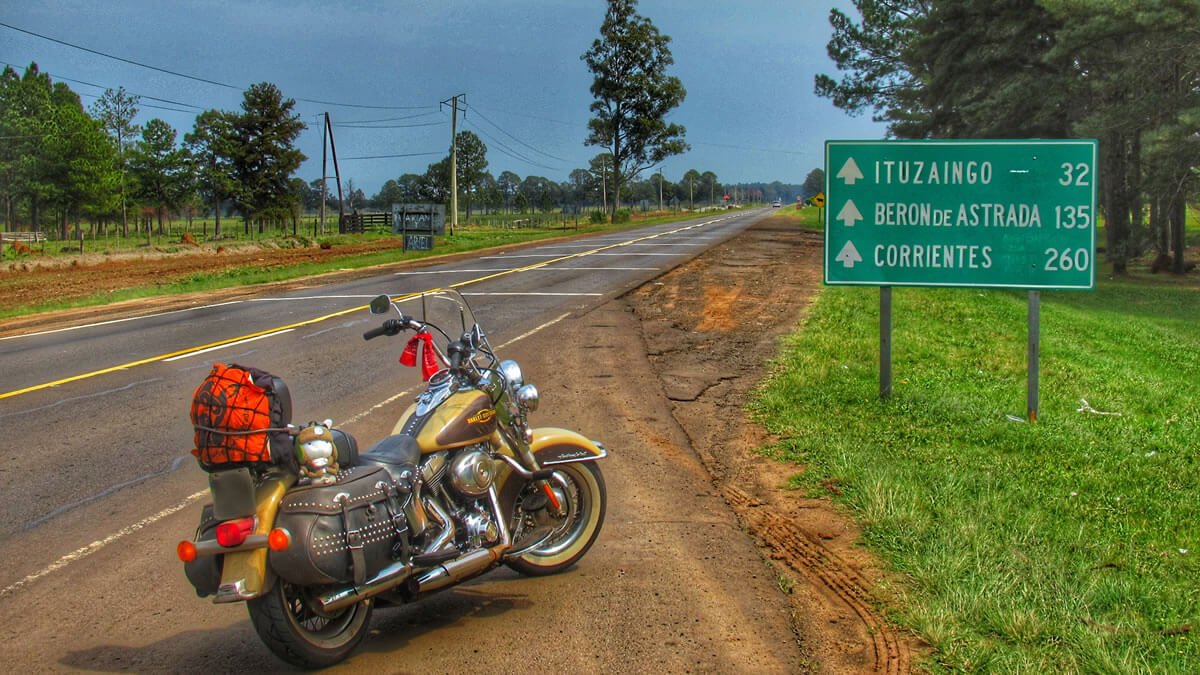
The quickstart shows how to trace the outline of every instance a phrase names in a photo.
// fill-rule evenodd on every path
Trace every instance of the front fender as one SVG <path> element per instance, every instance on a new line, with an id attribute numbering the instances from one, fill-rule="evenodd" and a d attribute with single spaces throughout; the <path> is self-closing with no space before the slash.
<path id="1" fill-rule="evenodd" d="M 576 432 L 559 428 L 546 427 L 533 429 L 533 438 L 530 448 L 540 467 L 545 467 L 563 463 L 593 461 L 607 457 L 607 451 L 603 445 L 597 441 L 591 440 Z"/>

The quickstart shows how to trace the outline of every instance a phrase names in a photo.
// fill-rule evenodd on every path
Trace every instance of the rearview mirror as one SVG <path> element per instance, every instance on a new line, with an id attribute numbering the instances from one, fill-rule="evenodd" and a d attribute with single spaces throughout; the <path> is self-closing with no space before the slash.
<path id="1" fill-rule="evenodd" d="M 391 298 L 385 294 L 376 297 L 371 301 L 369 306 L 371 314 L 378 315 L 386 314 L 391 306 Z"/>

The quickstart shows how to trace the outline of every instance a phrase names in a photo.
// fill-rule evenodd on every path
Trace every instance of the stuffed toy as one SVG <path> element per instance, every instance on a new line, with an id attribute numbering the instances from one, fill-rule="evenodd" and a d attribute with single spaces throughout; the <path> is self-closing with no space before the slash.
<path id="1" fill-rule="evenodd" d="M 323 423 L 313 422 L 299 431 L 295 439 L 297 456 L 302 476 L 311 480 L 312 484 L 321 485 L 331 484 L 336 481 L 336 475 L 339 470 L 337 452 L 330 429 L 331 421 L 327 420 Z"/>

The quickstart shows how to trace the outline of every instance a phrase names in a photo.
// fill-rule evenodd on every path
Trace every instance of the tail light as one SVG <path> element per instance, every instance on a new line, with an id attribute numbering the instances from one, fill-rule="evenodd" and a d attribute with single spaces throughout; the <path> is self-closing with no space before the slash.
<path id="1" fill-rule="evenodd" d="M 254 530 L 255 519 L 251 517 L 223 522 L 218 525 L 216 529 L 216 538 L 218 543 L 223 547 L 235 547 L 244 543 L 247 538 Z"/>
<path id="2" fill-rule="evenodd" d="M 197 549 L 193 541 L 185 540 L 178 543 L 177 548 L 177 555 L 180 560 L 185 563 L 193 562 L 197 557 Z"/>

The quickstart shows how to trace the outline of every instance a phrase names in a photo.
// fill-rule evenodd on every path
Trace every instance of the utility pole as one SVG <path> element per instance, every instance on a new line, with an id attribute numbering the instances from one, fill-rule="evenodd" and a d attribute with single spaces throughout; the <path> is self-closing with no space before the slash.
<path id="1" fill-rule="evenodd" d="M 320 216 L 319 221 L 319 233 L 323 234 L 325 230 L 325 220 L 327 189 L 326 181 L 327 173 L 327 147 L 329 118 L 327 111 L 324 115 L 324 125 L 322 135 L 322 165 L 321 188 Z M 317 236 L 318 232 L 314 232 L 314 236 Z"/>
<path id="2" fill-rule="evenodd" d="M 663 209 L 663 177 L 661 167 L 658 172 L 659 176 L 660 188 L 659 193 L 659 211 L 661 212 Z"/>
<path id="3" fill-rule="evenodd" d="M 450 208 L 451 213 L 450 228 L 450 235 L 454 235 L 458 221 L 457 190 L 456 132 L 457 122 L 457 103 L 460 96 L 466 96 L 461 94 L 451 97 L 452 115 L 450 165 L 450 187 L 451 191 Z M 447 103 L 443 100 L 442 104 Z"/>

